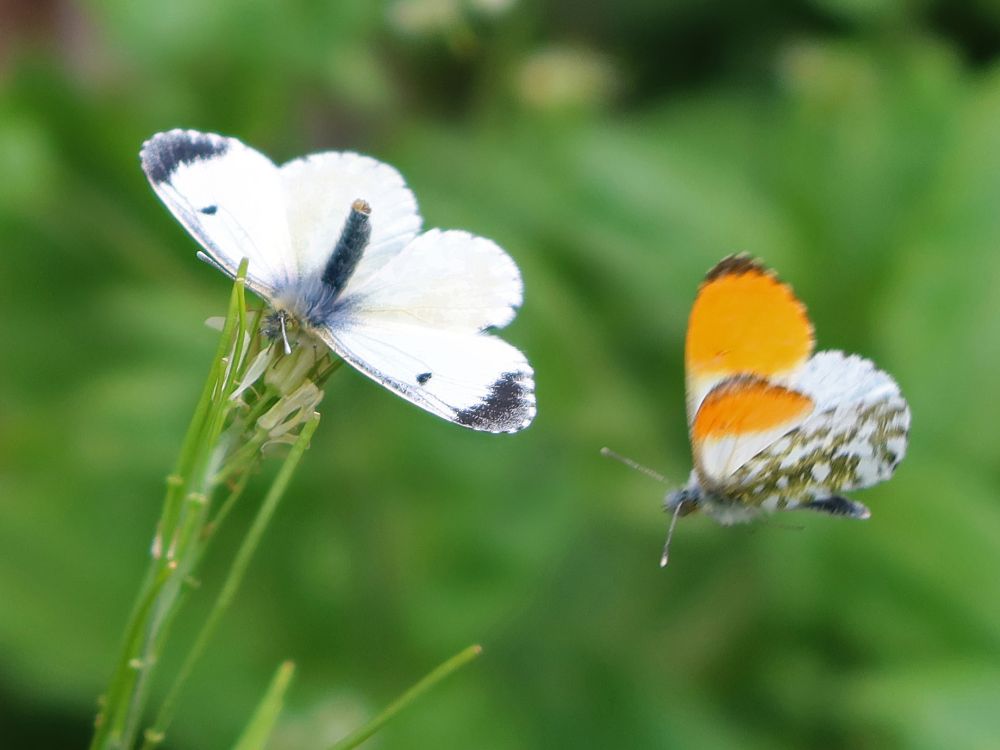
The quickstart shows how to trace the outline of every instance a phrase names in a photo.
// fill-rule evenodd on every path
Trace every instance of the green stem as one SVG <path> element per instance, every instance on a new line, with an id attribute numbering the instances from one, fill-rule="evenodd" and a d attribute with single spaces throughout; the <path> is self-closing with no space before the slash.
<path id="1" fill-rule="evenodd" d="M 232 477 L 246 472 L 253 459 L 258 453 L 268 436 L 265 430 L 257 429 L 247 442 L 231 454 L 212 480 L 219 485 Z"/>
<path id="2" fill-rule="evenodd" d="M 315 415 L 304 425 L 269 490 L 235 557 L 225 582 L 211 610 L 168 693 L 152 727 L 146 731 L 142 750 L 151 750 L 162 742 L 173 716 L 176 702 L 183 687 L 214 633 L 222 617 L 228 609 L 243 579 L 250 562 L 263 535 L 319 422 L 319 414 Z"/>
<path id="3" fill-rule="evenodd" d="M 471 645 L 437 667 L 404 693 L 367 724 L 331 746 L 330 750 L 352 750 L 368 739 L 396 715 L 444 679 L 480 655 L 482 650 L 480 645 Z"/>
<path id="4" fill-rule="evenodd" d="M 119 656 L 95 724 L 95 731 L 90 746 L 91 750 L 108 750 L 131 747 L 134 732 L 144 705 L 145 687 L 154 668 L 158 652 L 155 647 L 160 641 L 157 624 L 164 619 L 164 609 L 175 601 L 177 588 L 175 574 L 184 573 L 177 560 L 166 555 L 182 510 L 183 501 L 194 478 L 194 468 L 199 462 L 199 454 L 212 450 L 208 434 L 222 376 L 223 358 L 236 347 L 235 334 L 241 337 L 245 312 L 241 312 L 243 301 L 243 282 L 246 267 L 243 263 L 233 288 L 223 333 L 195 411 L 185 434 L 175 471 L 168 477 L 163 509 L 156 529 L 151 560 L 128 619 Z"/>
<path id="5" fill-rule="evenodd" d="M 248 469 L 241 474 L 233 486 L 229 494 L 223 502 L 214 516 L 207 523 L 203 533 L 210 537 L 216 533 L 244 491 L 248 483 L 251 473 Z"/>
<path id="6" fill-rule="evenodd" d="M 214 364 L 215 388 L 196 447 L 190 454 L 190 465 L 173 499 L 173 516 L 162 539 L 169 539 L 165 560 L 160 561 L 160 565 L 176 565 L 179 575 L 164 587 L 153 610 L 139 663 L 149 666 L 139 673 L 133 687 L 121 735 L 121 747 L 132 748 L 140 729 L 152 674 L 175 617 L 185 580 L 192 573 L 197 556 L 197 543 L 207 516 L 215 471 L 227 447 L 220 440 L 228 413 L 233 406 L 228 397 L 241 363 L 238 358 L 244 347 L 246 319 L 244 286 L 246 265 L 244 261 L 235 281 L 219 353 Z"/>
<path id="7" fill-rule="evenodd" d="M 104 708 L 98 717 L 95 734 L 90 747 L 97 748 L 109 736 L 112 726 L 107 719 L 111 714 L 107 711 L 118 706 L 123 702 L 123 696 L 131 689 L 137 670 L 147 668 L 147 665 L 133 663 L 132 655 L 140 650 L 145 623 L 162 587 L 169 577 L 174 572 L 172 568 L 166 568 L 152 580 L 152 585 L 141 591 L 141 598 L 137 602 L 126 629 L 123 646 L 110 688 L 104 698 Z"/>
<path id="8" fill-rule="evenodd" d="M 247 416 L 243 419 L 248 427 L 253 428 L 257 420 L 261 416 L 274 404 L 279 393 L 268 385 L 264 390 L 260 397 L 254 401 Z"/>
<path id="9" fill-rule="evenodd" d="M 218 393 L 225 370 L 226 355 L 233 351 L 237 342 L 234 333 L 238 321 L 245 320 L 245 313 L 240 313 L 240 302 L 245 298 L 242 293 L 246 267 L 244 262 L 234 285 L 220 342 L 207 380 L 190 426 L 184 440 L 176 469 L 168 480 L 168 493 L 158 529 L 159 544 L 165 552 L 171 542 L 181 508 L 182 500 L 186 493 L 199 458 L 204 453 L 207 440 L 206 427 L 220 406 Z"/>

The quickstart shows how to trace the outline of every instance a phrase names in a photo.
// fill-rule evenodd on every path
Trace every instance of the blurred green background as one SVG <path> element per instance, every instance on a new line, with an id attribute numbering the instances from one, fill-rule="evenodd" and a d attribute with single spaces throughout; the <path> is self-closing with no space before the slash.
<path id="1" fill-rule="evenodd" d="M 299 666 L 273 749 L 320 748 L 362 722 L 438 662 L 475 641 L 486 653 L 373 739 L 375 748 L 991 748 L 1000 744 L 1000 397 L 1000 3 L 935 0 L 663 1 L 396 0 L 254 1 L 3 0 L 0 12 L 0 745 L 13 748 L 82 748 L 144 565 L 163 487 L 217 340 L 202 321 L 225 310 L 230 282 L 194 258 L 195 245 L 150 191 L 136 161 L 140 143 L 155 131 L 181 126 L 234 134 L 281 161 L 318 149 L 358 149 L 398 166 L 416 193 L 428 226 L 461 227 L 496 239 L 521 264 L 527 303 L 505 336 L 528 353 L 537 371 L 539 418 L 516 437 L 473 434 L 426 415 L 351 371 L 330 382 L 320 431 L 220 633 L 187 692 L 167 748 L 201 750 L 231 744 L 280 659 Z M 724 529 L 699 516 L 680 522 L 668 570 L 656 567 L 667 522 L 660 505 L 665 488 L 598 455 L 606 443 L 682 482 L 691 468 L 684 416 L 682 352 L 687 313 L 701 275 L 722 256 L 743 249 L 775 266 L 810 306 L 821 347 L 863 352 L 896 376 L 913 406 L 912 448 L 894 480 L 858 496 L 874 510 L 868 523 L 792 514 L 774 524 Z M 167 659 L 176 664 L 252 509 L 247 502 L 213 553 Z"/>

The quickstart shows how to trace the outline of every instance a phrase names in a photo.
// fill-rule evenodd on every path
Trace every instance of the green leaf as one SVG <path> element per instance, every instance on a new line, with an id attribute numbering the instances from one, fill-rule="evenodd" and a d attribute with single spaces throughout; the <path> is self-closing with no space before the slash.
<path id="1" fill-rule="evenodd" d="M 283 706 L 284 695 L 289 686 L 294 674 L 294 662 L 286 661 L 279 666 L 264 696 L 259 704 L 241 736 L 233 747 L 233 750 L 263 750 L 270 735 Z"/>

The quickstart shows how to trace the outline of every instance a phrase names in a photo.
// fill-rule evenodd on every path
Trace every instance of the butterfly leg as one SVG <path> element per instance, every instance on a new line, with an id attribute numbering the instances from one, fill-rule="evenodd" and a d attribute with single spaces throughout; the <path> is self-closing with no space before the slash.
<path id="1" fill-rule="evenodd" d="M 844 516 L 856 519 L 866 519 L 870 517 L 870 510 L 862 503 L 839 496 L 831 496 L 816 499 L 803 503 L 798 507 L 805 509 L 810 509 L 834 515 Z"/>

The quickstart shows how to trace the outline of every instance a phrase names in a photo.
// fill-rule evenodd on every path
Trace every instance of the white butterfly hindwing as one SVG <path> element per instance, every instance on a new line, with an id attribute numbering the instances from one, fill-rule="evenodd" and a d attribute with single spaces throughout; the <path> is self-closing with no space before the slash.
<path id="1" fill-rule="evenodd" d="M 378 382 L 394 390 L 411 402 L 448 420 L 473 429 L 495 432 L 515 432 L 529 425 L 536 413 L 532 369 L 522 354 L 500 338 L 486 335 L 473 337 L 455 332 L 391 322 L 384 325 L 365 323 L 336 330 L 325 329 L 318 332 L 319 336 L 344 358 Z"/>
<path id="2" fill-rule="evenodd" d="M 493 431 L 515 431 L 529 424 L 535 413 L 532 370 L 521 352 L 487 331 L 510 323 L 522 301 L 522 283 L 516 264 L 494 242 L 459 231 L 442 231 L 434 229 L 414 240 L 390 263 L 360 283 L 350 281 L 343 296 L 344 312 L 319 332 L 330 347 L 383 384 L 389 384 L 408 399 L 441 416 L 466 426 Z"/>
<path id="3" fill-rule="evenodd" d="M 809 396 L 817 403 L 813 414 L 800 425 L 775 441 L 742 465 L 730 479 L 726 491 L 764 495 L 779 495 L 794 503 L 800 503 L 874 485 L 889 478 L 906 453 L 911 414 L 895 381 L 871 362 L 856 355 L 847 356 L 838 351 L 824 351 L 813 356 L 795 379 L 795 388 Z"/>

